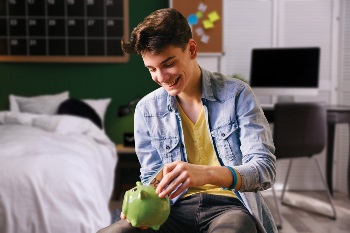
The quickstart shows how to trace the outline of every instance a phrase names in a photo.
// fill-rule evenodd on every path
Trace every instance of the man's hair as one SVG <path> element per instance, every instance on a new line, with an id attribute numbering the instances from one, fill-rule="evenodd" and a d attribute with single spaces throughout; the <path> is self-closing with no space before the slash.
<path id="1" fill-rule="evenodd" d="M 122 40 L 121 45 L 124 52 L 131 54 L 140 54 L 144 52 L 150 52 L 154 54 L 160 54 L 163 50 L 169 46 L 181 47 L 184 51 L 187 45 L 192 36 L 191 29 L 185 17 L 181 13 L 176 10 L 172 8 L 164 8 L 166 9 L 161 9 L 154 12 L 149 15 L 140 23 L 133 30 L 129 42 Z"/>

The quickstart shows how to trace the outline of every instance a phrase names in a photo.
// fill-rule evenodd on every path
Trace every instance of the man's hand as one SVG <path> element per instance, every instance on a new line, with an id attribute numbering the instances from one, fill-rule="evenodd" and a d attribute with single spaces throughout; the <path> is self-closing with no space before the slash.
<path id="1" fill-rule="evenodd" d="M 130 223 L 127 219 L 125 215 L 121 212 L 120 216 L 121 220 L 126 220 Z M 150 227 L 147 226 L 139 226 L 141 227 L 136 227 L 142 230 L 144 230 Z"/>
<path id="2" fill-rule="evenodd" d="M 120 217 L 122 220 L 126 219 L 126 217 L 121 211 Z"/>
<path id="3" fill-rule="evenodd" d="M 208 175 L 206 169 L 207 166 L 201 165 L 196 165 L 187 163 L 180 161 L 175 161 L 175 162 L 165 165 L 163 169 L 163 177 L 156 189 L 156 191 L 161 198 L 167 196 L 168 194 L 170 198 L 174 198 L 180 194 L 189 187 L 200 186 L 208 183 Z M 175 188 L 177 190 L 174 192 Z"/>
<path id="4" fill-rule="evenodd" d="M 187 188 L 205 185 L 206 184 L 210 184 L 215 185 L 221 187 L 230 187 L 233 181 L 233 176 L 231 172 L 227 167 L 217 166 L 197 165 L 184 162 L 180 161 L 176 161 L 171 163 L 164 166 L 163 171 L 163 177 L 156 189 L 157 194 L 162 198 L 163 198 L 169 194 L 169 198 L 173 198 L 177 196 L 187 189 Z M 241 183 L 241 178 L 238 173 L 238 183 L 237 187 L 240 187 Z"/>

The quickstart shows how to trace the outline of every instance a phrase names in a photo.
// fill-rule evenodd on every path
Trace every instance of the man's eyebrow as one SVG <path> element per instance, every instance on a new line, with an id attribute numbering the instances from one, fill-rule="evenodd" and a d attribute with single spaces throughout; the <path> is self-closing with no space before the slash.
<path id="1" fill-rule="evenodd" d="M 175 58 L 175 56 L 171 56 L 167 58 L 160 63 L 161 64 L 163 64 L 174 58 Z M 151 66 L 146 65 L 145 67 L 147 68 Z"/>
<path id="2" fill-rule="evenodd" d="M 163 64 L 170 60 L 174 58 L 176 56 L 173 56 L 169 57 L 162 61 L 161 64 Z"/>

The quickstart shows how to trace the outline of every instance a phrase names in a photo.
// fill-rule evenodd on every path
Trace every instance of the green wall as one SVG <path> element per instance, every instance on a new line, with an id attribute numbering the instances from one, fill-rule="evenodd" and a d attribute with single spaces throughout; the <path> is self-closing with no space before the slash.
<path id="1" fill-rule="evenodd" d="M 141 57 L 136 55 L 131 55 L 127 63 L 106 64 L 83 63 L 0 63 L 0 111 L 8 110 L 9 106 L 8 99 L 9 94 L 28 96 L 57 93 L 68 90 L 72 98 L 112 98 L 112 101 L 107 111 L 105 120 L 106 132 L 113 141 L 117 143 L 122 143 L 123 132 L 128 132 L 133 130 L 133 116 L 118 118 L 116 112 L 118 107 L 138 97 L 141 97 L 158 87 L 152 80 L 148 71 L 144 66 Z M 129 18 L 130 32 L 147 15 L 157 9 L 168 7 L 170 3 L 166 0 L 129 0 Z"/>

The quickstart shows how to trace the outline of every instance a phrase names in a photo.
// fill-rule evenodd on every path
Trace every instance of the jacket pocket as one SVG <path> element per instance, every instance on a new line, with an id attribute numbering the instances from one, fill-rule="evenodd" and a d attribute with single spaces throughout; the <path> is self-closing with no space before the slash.
<path id="1" fill-rule="evenodd" d="M 181 160 L 181 155 L 179 143 L 179 138 L 177 137 L 168 137 L 170 138 L 152 139 L 151 143 L 153 147 L 157 150 L 160 156 L 163 163 L 166 164 L 177 160 Z"/>
<path id="2" fill-rule="evenodd" d="M 233 122 L 226 125 L 222 126 L 221 126 L 211 131 L 211 135 L 216 145 L 217 151 L 219 156 L 226 165 L 228 161 L 236 160 L 235 159 L 235 152 L 237 149 L 238 151 L 240 146 L 238 133 L 237 131 L 238 127 L 238 123 Z"/>

